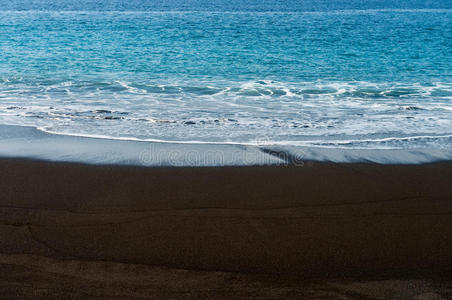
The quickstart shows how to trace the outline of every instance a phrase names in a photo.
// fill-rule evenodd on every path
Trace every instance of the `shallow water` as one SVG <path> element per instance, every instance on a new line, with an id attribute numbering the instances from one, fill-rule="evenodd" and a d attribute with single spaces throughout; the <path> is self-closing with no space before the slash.
<path id="1" fill-rule="evenodd" d="M 410 2 L 411 6 L 385 3 L 335 2 L 280 1 L 243 4 L 239 1 L 185 2 L 146 3 L 138 1 L 101 3 L 64 1 L 52 5 L 39 1 L 29 4 L 0 1 L 0 60 L 0 123 L 35 126 L 49 132 L 79 135 L 148 140 L 266 145 L 271 144 L 362 149 L 410 149 L 425 148 L 446 149 L 452 147 L 452 10 L 449 3 L 440 1 L 427 6 L 420 2 Z"/>

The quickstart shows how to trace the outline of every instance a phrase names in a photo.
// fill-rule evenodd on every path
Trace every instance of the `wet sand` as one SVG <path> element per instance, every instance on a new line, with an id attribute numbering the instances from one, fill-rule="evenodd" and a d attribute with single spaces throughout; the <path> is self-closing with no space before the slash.
<path id="1" fill-rule="evenodd" d="M 302 166 L 171 168 L 151 168 L 127 166 L 101 166 L 19 159 L 0 159 L 0 274 L 0 297 L 5 298 L 93 297 L 216 298 L 247 297 L 265 298 L 336 297 L 357 299 L 391 297 L 437 299 L 449 297 L 451 289 L 452 247 L 452 162 L 412 165 L 345 164 L 305 162 Z"/>

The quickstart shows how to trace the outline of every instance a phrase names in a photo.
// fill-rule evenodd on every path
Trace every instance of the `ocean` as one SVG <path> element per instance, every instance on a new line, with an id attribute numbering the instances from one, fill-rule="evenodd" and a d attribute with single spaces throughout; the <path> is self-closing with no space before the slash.
<path id="1" fill-rule="evenodd" d="M 448 1 L 236 1 L 119 1 L 0 1 L 0 124 L 32 126 L 49 133 L 106 138 L 191 143 L 219 143 L 298 146 L 358 149 L 450 149 L 452 145 L 452 2 Z"/>

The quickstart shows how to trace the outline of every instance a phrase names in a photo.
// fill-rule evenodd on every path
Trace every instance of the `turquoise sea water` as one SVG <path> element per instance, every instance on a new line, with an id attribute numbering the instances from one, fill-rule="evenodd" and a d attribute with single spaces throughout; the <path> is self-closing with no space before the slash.
<path id="1" fill-rule="evenodd" d="M 0 0 L 0 124 L 31 125 L 50 132 L 80 135 L 151 140 L 281 144 L 360 148 L 450 148 L 452 143 L 452 5 L 446 1 L 367 2 L 357 1 L 236 1 L 87 1 L 33 2 Z"/>

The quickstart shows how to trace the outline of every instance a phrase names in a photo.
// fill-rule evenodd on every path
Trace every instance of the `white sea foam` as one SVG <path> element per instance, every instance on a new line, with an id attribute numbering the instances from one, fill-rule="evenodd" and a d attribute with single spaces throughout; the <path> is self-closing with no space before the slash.
<path id="1" fill-rule="evenodd" d="M 101 83 L 64 81 L 60 83 L 38 84 L 28 84 L 19 78 L 0 85 L 0 123 L 7 124 L 35 126 L 50 133 L 82 136 L 147 141 L 190 143 L 207 143 L 257 145 L 264 138 L 268 144 L 281 145 L 313 146 L 326 148 L 383 149 L 446 148 L 451 147 L 452 121 L 452 84 L 440 82 L 427 85 L 417 84 L 385 84 L 366 82 L 282 82 L 267 80 L 241 82 L 212 82 L 189 86 L 176 82 L 169 84 L 135 83 L 116 81 Z"/>

